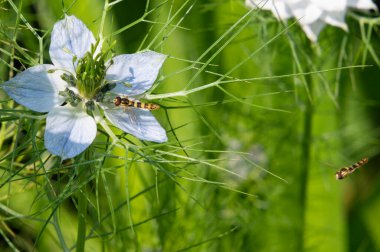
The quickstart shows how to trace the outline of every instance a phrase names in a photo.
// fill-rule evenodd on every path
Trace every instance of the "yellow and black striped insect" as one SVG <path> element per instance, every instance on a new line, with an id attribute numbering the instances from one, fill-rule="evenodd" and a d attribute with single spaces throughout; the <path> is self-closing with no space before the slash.
<path id="1" fill-rule="evenodd" d="M 337 173 L 336 171 L 336 179 L 339 180 L 343 179 L 368 162 L 368 158 L 364 158 L 359 161 L 351 166 L 347 167 L 345 167 L 341 168 Z"/>
<path id="2" fill-rule="evenodd" d="M 130 99 L 126 97 L 120 97 L 118 96 L 114 98 L 113 102 L 116 107 L 120 107 L 129 108 L 127 107 L 140 108 L 150 110 L 156 110 L 160 108 L 160 106 L 156 104 L 150 103 L 145 103 L 135 100 Z"/>

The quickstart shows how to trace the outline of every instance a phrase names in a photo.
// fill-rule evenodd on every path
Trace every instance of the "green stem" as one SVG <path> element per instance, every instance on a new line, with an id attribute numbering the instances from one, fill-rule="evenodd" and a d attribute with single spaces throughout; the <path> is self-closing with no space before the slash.
<path id="1" fill-rule="evenodd" d="M 67 246 L 65 242 L 64 236 L 61 229 L 59 225 L 59 219 L 57 211 L 57 209 L 54 209 L 53 220 L 53 225 L 57 233 L 57 235 L 60 241 L 63 251 L 70 251 Z"/>
<path id="2" fill-rule="evenodd" d="M 56 232 L 62 248 L 62 251 L 68 252 L 70 251 L 66 244 L 64 236 L 59 224 L 59 215 L 58 217 L 59 202 L 57 202 L 57 206 L 56 204 L 52 209 L 52 216 L 53 220 L 52 223 L 54 228 Z M 46 189 L 46 193 L 48 198 L 50 202 L 54 202 L 56 198 L 55 194 L 54 193 L 54 189 L 49 180 L 48 182 L 45 189 Z"/>
<path id="3" fill-rule="evenodd" d="M 85 248 L 86 234 L 86 220 L 87 204 L 87 200 L 84 194 L 84 192 L 82 192 L 78 198 L 78 228 L 77 241 L 77 245 L 76 250 L 79 252 L 83 252 Z"/>
<path id="4" fill-rule="evenodd" d="M 87 163 L 87 165 L 79 167 L 78 166 L 79 171 L 78 180 L 79 186 L 84 186 L 78 192 L 78 219 L 77 238 L 76 251 L 79 252 L 85 252 L 86 232 L 87 207 L 86 186 L 86 178 L 87 180 L 86 172 L 89 168 Z M 85 154 L 85 158 L 86 160 L 90 160 L 91 155 L 90 154 L 90 150 L 87 150 Z"/>
<path id="5" fill-rule="evenodd" d="M 311 154 L 312 135 L 312 131 L 314 108 L 311 99 L 306 99 L 306 106 L 304 118 L 303 133 L 302 138 L 301 149 L 301 155 L 300 189 L 301 194 L 300 197 L 301 221 L 301 225 L 300 247 L 298 251 L 304 251 L 304 247 L 305 231 L 306 230 L 305 223 L 306 225 L 307 189 L 309 175 Z M 313 93 L 312 82 L 311 78 L 307 78 L 307 82 L 309 83 L 309 95 L 312 100 L 313 98 Z"/>
<path id="6" fill-rule="evenodd" d="M 311 74 L 301 74 L 300 77 L 305 89 L 305 94 L 304 99 L 305 105 L 304 118 L 302 132 L 300 158 L 300 169 L 299 178 L 300 184 L 299 207 L 300 211 L 299 215 L 300 219 L 299 225 L 297 231 L 298 242 L 296 246 L 296 251 L 305 251 L 305 232 L 306 230 L 305 223 L 306 225 L 307 189 L 311 158 L 312 132 L 314 109 L 313 84 Z M 293 40 L 294 39 L 289 39 L 289 43 L 295 62 L 297 71 L 301 73 L 311 73 L 307 59 L 312 57 L 314 54 L 309 42 L 308 40 L 305 45 L 305 53 L 306 57 L 302 62 L 298 55 L 299 50 Z"/>
<path id="7" fill-rule="evenodd" d="M 103 33 L 105 22 L 106 15 L 109 7 L 109 1 L 107 0 L 105 0 L 104 6 L 103 8 L 102 17 L 99 30 L 99 38 L 103 38 Z"/>

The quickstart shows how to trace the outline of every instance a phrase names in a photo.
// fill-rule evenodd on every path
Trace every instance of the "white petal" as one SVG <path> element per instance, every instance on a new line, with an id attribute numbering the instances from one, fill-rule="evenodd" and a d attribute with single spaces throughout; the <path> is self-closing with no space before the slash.
<path id="1" fill-rule="evenodd" d="M 45 136 L 44 135 L 45 146 L 51 153 L 59 156 L 63 159 L 71 158 L 83 152 L 93 141 L 96 136 L 97 129 L 94 119 L 90 116 L 80 107 L 72 107 L 68 105 L 64 107 L 58 107 L 49 112 L 46 123 Z"/>
<path id="2" fill-rule="evenodd" d="M 291 11 L 288 7 L 288 3 L 284 1 L 262 0 L 246 0 L 245 3 L 247 7 L 252 8 L 261 8 L 265 10 L 271 10 L 273 14 L 276 18 L 281 20 L 285 20 L 291 17 L 292 17 L 292 15 Z"/>
<path id="3" fill-rule="evenodd" d="M 345 22 L 345 13 L 343 12 L 325 12 L 322 18 L 321 16 L 321 19 L 325 21 L 324 22 L 333 26 L 339 27 L 346 31 L 348 30 L 347 24 Z"/>
<path id="4" fill-rule="evenodd" d="M 348 0 L 348 5 L 349 7 L 353 7 L 359 9 L 370 9 L 377 10 L 377 8 L 375 4 L 370 0 Z"/>
<path id="5" fill-rule="evenodd" d="M 106 78 L 108 81 L 117 82 L 117 85 L 111 92 L 122 95 L 132 96 L 141 94 L 150 89 L 157 77 L 160 69 L 167 56 L 162 54 L 151 51 L 144 52 L 133 54 L 126 54 L 117 56 L 112 59 L 113 63 L 109 67 L 107 71 Z M 107 63 L 110 64 L 111 61 Z"/>
<path id="6" fill-rule="evenodd" d="M 293 9 L 293 12 L 296 19 L 298 19 L 301 24 L 310 24 L 317 21 L 322 15 L 324 11 L 314 5 L 307 5 L 309 6 L 304 6 L 301 8 Z"/>
<path id="7" fill-rule="evenodd" d="M 347 0 L 311 0 L 312 4 L 325 11 L 330 11 L 345 12 L 345 11 L 347 7 Z"/>
<path id="8" fill-rule="evenodd" d="M 292 17 L 293 16 L 292 11 L 288 4 L 284 2 L 280 1 L 275 1 L 274 3 L 273 1 L 271 8 L 272 12 L 276 17 L 277 19 L 281 20 L 285 20 Z"/>
<path id="9" fill-rule="evenodd" d="M 317 20 L 318 21 L 311 24 L 301 24 L 302 28 L 306 34 L 309 39 L 313 42 L 316 42 L 318 38 L 318 36 L 320 32 L 323 28 L 325 25 L 325 23 L 323 21 Z"/>
<path id="10" fill-rule="evenodd" d="M 18 103 L 34 111 L 41 112 L 48 112 L 53 108 L 61 104 L 65 101 L 64 97 L 58 95 L 59 91 L 63 91 L 67 87 L 67 83 L 61 79 L 62 71 L 56 70 L 52 73 L 48 73 L 48 71 L 56 68 L 52 65 L 38 65 L 25 70 L 15 76 L 15 77 L 4 83 L 1 86 L 8 95 Z"/>
<path id="11" fill-rule="evenodd" d="M 74 55 L 79 59 L 83 57 L 91 48 L 91 44 L 95 44 L 95 39 L 92 33 L 85 25 L 85 24 L 74 16 L 68 16 L 66 15 L 64 19 L 57 22 L 54 26 L 51 36 L 51 43 L 49 51 L 51 59 L 54 65 L 70 71 L 75 74 L 73 60 Z"/>
<path id="12" fill-rule="evenodd" d="M 140 139 L 150 141 L 161 143 L 167 141 L 166 131 L 163 129 L 159 123 L 151 113 L 150 111 L 142 109 L 132 108 L 128 108 L 124 110 L 120 108 L 113 109 L 105 109 L 104 111 L 106 116 L 109 121 L 117 127 L 126 132 L 131 134 Z"/>

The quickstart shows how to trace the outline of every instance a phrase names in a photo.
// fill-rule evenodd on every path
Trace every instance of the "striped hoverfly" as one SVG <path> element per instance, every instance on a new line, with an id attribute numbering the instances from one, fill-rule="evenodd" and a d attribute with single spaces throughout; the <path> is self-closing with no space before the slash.
<path id="1" fill-rule="evenodd" d="M 137 100 L 133 100 L 128 98 L 129 97 L 122 97 L 118 96 L 114 98 L 113 102 L 116 107 L 120 107 L 129 108 L 127 107 L 140 108 L 150 110 L 156 110 L 160 108 L 160 106 L 156 104 L 150 103 L 144 103 Z"/>
<path id="2" fill-rule="evenodd" d="M 337 180 L 341 180 L 348 176 L 348 175 L 353 173 L 356 170 L 368 162 L 368 158 L 364 158 L 359 161 L 351 166 L 347 167 L 344 167 L 340 169 L 340 170 L 336 172 L 336 178 Z"/>

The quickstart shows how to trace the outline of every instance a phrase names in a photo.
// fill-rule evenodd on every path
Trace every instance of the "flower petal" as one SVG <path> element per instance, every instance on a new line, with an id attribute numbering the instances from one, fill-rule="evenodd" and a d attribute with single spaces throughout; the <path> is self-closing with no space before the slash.
<path id="1" fill-rule="evenodd" d="M 117 85 L 111 92 L 121 95 L 133 96 L 141 94 L 147 91 L 153 84 L 156 79 L 160 69 L 167 56 L 162 54 L 151 51 L 144 52 L 131 54 L 125 54 L 114 57 L 108 64 L 110 65 L 107 71 L 106 78 L 108 81 L 117 83 Z"/>
<path id="2" fill-rule="evenodd" d="M 140 139 L 150 141 L 161 143 L 167 141 L 166 131 L 163 129 L 159 123 L 151 113 L 150 111 L 142 109 L 132 108 L 128 108 L 124 111 L 119 108 L 114 109 L 105 109 L 104 111 L 107 119 L 117 127 L 126 132 L 131 134 Z"/>
<path id="3" fill-rule="evenodd" d="M 276 16 L 277 19 L 281 20 L 285 20 L 292 17 L 293 16 L 292 11 L 287 3 L 279 1 L 278 1 L 273 2 L 272 0 L 272 4 L 271 8 L 270 8 L 274 16 Z"/>
<path id="4" fill-rule="evenodd" d="M 348 32 L 348 28 L 346 23 L 345 22 L 345 13 L 343 12 L 325 12 L 323 16 L 321 18 L 324 22 L 333 26 L 339 27 L 344 30 Z"/>
<path id="5" fill-rule="evenodd" d="M 46 123 L 45 136 L 45 146 L 51 153 L 59 156 L 63 159 L 71 158 L 83 152 L 93 141 L 96 136 L 97 130 L 95 120 L 90 116 L 80 107 L 72 107 L 67 105 L 63 107 L 58 107 L 49 112 Z"/>
<path id="6" fill-rule="evenodd" d="M 322 15 L 324 13 L 322 9 L 318 8 L 316 5 L 312 5 L 308 4 L 309 5 L 302 4 L 305 6 L 296 7 L 293 8 L 292 11 L 294 15 L 294 17 L 298 20 L 301 25 L 305 24 L 306 25 L 310 24 L 317 21 Z"/>
<path id="7" fill-rule="evenodd" d="M 92 33 L 85 25 L 85 24 L 74 16 L 68 16 L 66 15 L 64 19 L 57 22 L 54 26 L 51 36 L 51 43 L 49 51 L 51 59 L 54 65 L 70 71 L 75 74 L 75 69 L 73 61 L 73 57 L 76 56 L 78 60 L 83 57 L 91 48 L 91 44 L 95 44 L 95 39 Z"/>
<path id="8" fill-rule="evenodd" d="M 348 0 L 347 6 L 352 7 L 359 9 L 370 9 L 377 10 L 377 8 L 375 4 L 370 0 Z"/>
<path id="9" fill-rule="evenodd" d="M 309 39 L 313 42 L 316 42 L 318 38 L 318 36 L 321 30 L 324 28 L 325 24 L 323 21 L 319 20 L 317 20 L 317 21 L 311 24 L 301 24 L 301 26 L 303 30 L 306 34 Z"/>
<path id="10" fill-rule="evenodd" d="M 65 100 L 65 98 L 58 95 L 59 91 L 63 91 L 67 86 L 67 84 L 60 76 L 64 73 L 58 69 L 51 73 L 48 73 L 49 70 L 53 70 L 56 68 L 52 65 L 38 65 L 25 70 L 15 76 L 15 77 L 4 83 L 1 86 L 8 95 L 18 103 L 34 111 L 41 112 L 47 112 L 57 106 L 62 104 Z"/>
<path id="11" fill-rule="evenodd" d="M 271 10 L 273 14 L 276 18 L 281 20 L 285 20 L 291 17 L 292 15 L 291 11 L 288 7 L 287 3 L 283 1 L 279 1 L 267 0 L 266 1 L 260 0 L 245 0 L 245 5 L 250 8 L 261 8 L 265 10 Z"/>
<path id="12" fill-rule="evenodd" d="M 329 11 L 342 12 L 344 13 L 346 11 L 347 7 L 347 0 L 333 0 L 335 1 L 329 0 L 311 0 L 310 3 L 311 1 L 310 5 L 314 5 L 314 6 L 319 8 L 325 11 Z"/>

